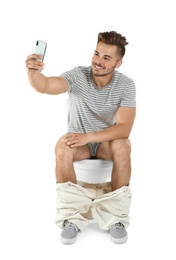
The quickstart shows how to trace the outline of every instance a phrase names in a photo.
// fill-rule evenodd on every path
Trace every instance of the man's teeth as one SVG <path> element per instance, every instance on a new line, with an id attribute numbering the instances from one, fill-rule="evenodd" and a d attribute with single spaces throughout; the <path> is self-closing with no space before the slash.
<path id="1" fill-rule="evenodd" d="M 94 66 L 98 69 L 102 69 L 102 67 L 97 65 Z"/>

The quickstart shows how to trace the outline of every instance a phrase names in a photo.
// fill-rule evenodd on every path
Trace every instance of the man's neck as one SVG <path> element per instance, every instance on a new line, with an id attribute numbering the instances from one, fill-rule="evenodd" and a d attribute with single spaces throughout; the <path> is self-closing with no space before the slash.
<path id="1" fill-rule="evenodd" d="M 92 78 L 95 84 L 98 88 L 101 88 L 107 85 L 112 79 L 113 75 L 111 74 L 104 76 L 98 76 L 92 75 Z"/>

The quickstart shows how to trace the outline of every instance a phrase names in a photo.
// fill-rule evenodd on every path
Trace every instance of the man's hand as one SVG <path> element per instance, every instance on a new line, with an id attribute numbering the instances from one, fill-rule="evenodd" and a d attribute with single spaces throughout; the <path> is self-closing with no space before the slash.
<path id="1" fill-rule="evenodd" d="M 90 142 L 90 136 L 87 132 L 87 134 L 74 133 L 70 133 L 72 134 L 65 134 L 67 135 L 63 136 L 62 141 L 66 143 L 66 144 L 72 148 L 85 145 L 86 144 Z"/>
<path id="2" fill-rule="evenodd" d="M 29 55 L 27 58 L 26 63 L 26 67 L 28 71 L 28 72 L 32 70 L 36 70 L 41 72 L 44 68 L 44 63 L 39 61 L 42 57 L 41 56 L 36 54 L 31 54 L 33 55 Z"/>

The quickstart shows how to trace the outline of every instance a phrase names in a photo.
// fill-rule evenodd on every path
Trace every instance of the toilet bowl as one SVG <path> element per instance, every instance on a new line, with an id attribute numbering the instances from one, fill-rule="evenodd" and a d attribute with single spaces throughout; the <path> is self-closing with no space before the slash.
<path id="1" fill-rule="evenodd" d="M 111 174 L 113 165 L 112 161 L 110 161 L 99 159 L 86 159 L 88 160 L 83 160 L 75 162 L 74 163 L 74 167 L 77 179 L 78 180 L 89 183 L 101 183 L 106 182 L 111 180 Z"/>

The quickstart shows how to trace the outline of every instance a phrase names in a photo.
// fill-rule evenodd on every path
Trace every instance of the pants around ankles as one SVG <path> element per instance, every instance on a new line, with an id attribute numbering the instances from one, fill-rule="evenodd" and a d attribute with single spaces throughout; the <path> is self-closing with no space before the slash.
<path id="1" fill-rule="evenodd" d="M 63 229 L 65 220 L 75 223 L 82 232 L 86 228 L 90 221 L 90 220 L 95 219 L 99 225 L 100 229 L 109 230 L 110 226 L 115 223 L 120 222 L 124 224 L 125 228 L 127 228 L 129 224 L 129 216 L 131 200 L 131 192 L 129 186 L 124 186 L 121 188 L 114 191 L 111 190 L 111 184 L 110 182 L 98 184 L 91 184 L 78 181 L 77 185 L 71 182 L 61 183 L 57 183 L 57 196 L 56 201 L 57 207 L 57 211 L 55 219 L 56 225 Z"/>

